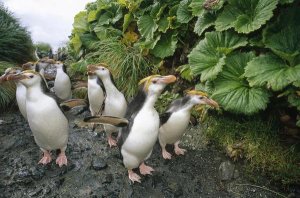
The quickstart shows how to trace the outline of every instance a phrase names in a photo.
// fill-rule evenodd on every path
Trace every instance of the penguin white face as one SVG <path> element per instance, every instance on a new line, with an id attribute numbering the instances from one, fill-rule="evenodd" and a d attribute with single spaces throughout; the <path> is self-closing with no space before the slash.
<path id="1" fill-rule="evenodd" d="M 27 87 L 30 87 L 37 84 L 40 84 L 42 79 L 40 75 L 36 72 L 32 71 L 25 71 L 19 74 L 15 75 L 14 74 L 13 80 L 17 80 L 21 83 Z"/>
<path id="2" fill-rule="evenodd" d="M 218 103 L 211 99 L 206 96 L 200 95 L 190 95 L 191 100 L 190 100 L 192 104 L 197 105 L 201 104 L 204 105 L 210 105 L 210 106 L 218 108 L 219 107 Z"/>
<path id="3" fill-rule="evenodd" d="M 57 62 L 53 65 L 58 69 L 62 69 L 64 65 L 62 62 L 59 61 L 55 61 Z"/>
<path id="4" fill-rule="evenodd" d="M 176 77 L 172 75 L 166 76 L 162 76 L 156 75 L 158 76 L 151 76 L 146 78 L 142 80 L 141 80 L 140 84 L 143 83 L 144 83 L 144 90 L 147 94 L 151 95 L 155 94 L 154 95 L 160 94 L 166 86 L 166 85 L 176 81 Z"/>
<path id="5" fill-rule="evenodd" d="M 101 78 L 110 77 L 110 72 L 106 67 L 102 66 L 97 66 L 97 69 L 95 71 L 96 75 Z"/>

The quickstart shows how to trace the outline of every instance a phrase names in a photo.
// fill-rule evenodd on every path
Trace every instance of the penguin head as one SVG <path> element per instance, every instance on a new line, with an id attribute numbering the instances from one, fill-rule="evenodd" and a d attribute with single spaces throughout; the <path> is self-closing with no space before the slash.
<path id="1" fill-rule="evenodd" d="M 2 76 L 0 76 L 0 82 L 1 82 L 5 81 L 10 80 L 11 76 L 18 74 L 22 72 L 22 68 L 18 67 L 10 67 L 12 68 L 7 68 Z"/>
<path id="2" fill-rule="evenodd" d="M 149 95 L 157 95 L 161 93 L 166 86 L 167 85 L 176 81 L 176 77 L 173 75 L 164 76 L 156 75 L 151 75 L 153 76 L 149 76 L 143 79 L 139 82 L 139 85 L 142 86 L 144 92 Z"/>
<path id="3" fill-rule="evenodd" d="M 39 69 L 44 69 L 50 65 L 53 64 L 55 64 L 55 61 L 52 59 L 47 58 L 43 58 L 39 60 L 38 59 L 37 65 Z"/>
<path id="4" fill-rule="evenodd" d="M 35 68 L 35 63 L 31 62 L 28 62 L 24 64 L 23 63 L 22 68 L 24 70 L 34 70 Z"/>
<path id="5" fill-rule="evenodd" d="M 32 70 L 27 70 L 18 74 L 11 76 L 10 80 L 16 80 L 23 84 L 24 86 L 29 87 L 36 85 L 41 83 L 43 79 L 42 77 L 39 73 Z"/>
<path id="6" fill-rule="evenodd" d="M 54 66 L 58 69 L 59 68 L 63 68 L 64 65 L 63 62 L 59 61 L 56 61 L 54 64 Z"/>
<path id="7" fill-rule="evenodd" d="M 217 102 L 209 98 L 207 94 L 203 92 L 194 90 L 187 92 L 187 94 L 190 98 L 190 102 L 195 105 L 207 105 L 217 108 L 219 108 L 219 106 Z"/>
<path id="8" fill-rule="evenodd" d="M 101 64 L 92 65 L 88 65 L 87 70 L 88 70 L 87 74 L 90 75 L 96 75 L 100 78 L 102 79 L 106 78 L 110 78 L 111 76 L 111 74 L 108 68 L 107 69 L 107 65 L 103 63 L 99 63 Z"/>

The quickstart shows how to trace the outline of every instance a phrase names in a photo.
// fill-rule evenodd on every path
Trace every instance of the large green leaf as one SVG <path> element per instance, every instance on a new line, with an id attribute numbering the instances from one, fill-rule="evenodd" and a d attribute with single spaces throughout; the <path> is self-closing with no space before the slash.
<path id="1" fill-rule="evenodd" d="M 226 30 L 233 27 L 237 32 L 242 33 L 249 33 L 258 29 L 263 25 L 273 16 L 273 12 L 276 7 L 278 3 L 278 0 L 228 0 L 228 4 L 224 8 L 223 12 L 219 16 L 216 21 L 216 30 L 221 31 Z"/>
<path id="2" fill-rule="evenodd" d="M 276 54 L 289 62 L 291 66 L 295 65 L 300 63 L 296 61 L 299 60 L 300 48 L 300 20 L 294 20 L 300 17 L 299 8 L 289 8 L 287 9 L 281 9 L 281 13 L 275 22 L 265 28 L 263 35 L 263 41 L 265 45 L 269 48 Z"/>
<path id="3" fill-rule="evenodd" d="M 170 27 L 170 20 L 169 22 L 168 17 L 164 17 L 160 19 L 158 23 L 158 27 L 159 25 L 158 30 L 161 32 L 166 33 L 167 31 Z"/>
<path id="4" fill-rule="evenodd" d="M 251 86 L 262 86 L 267 84 L 267 86 L 276 91 L 282 89 L 288 85 L 298 80 L 300 75 L 300 64 L 293 67 L 287 65 L 285 61 L 276 56 L 269 54 L 263 55 L 255 58 L 247 64 L 245 71 L 245 75 L 250 83 Z"/>
<path id="5" fill-rule="evenodd" d="M 82 47 L 83 45 L 85 49 L 92 49 L 92 44 L 98 40 L 97 37 L 96 37 L 93 35 L 89 33 L 84 34 L 80 35 L 80 39 L 82 43 Z"/>
<path id="6" fill-rule="evenodd" d="M 111 26 L 104 26 L 98 25 L 94 28 L 93 32 L 94 31 L 99 40 L 105 40 L 105 39 L 114 37 L 118 37 L 122 35 L 122 31 L 114 28 Z"/>
<path id="7" fill-rule="evenodd" d="M 80 39 L 80 36 L 77 34 L 75 34 L 75 37 L 74 35 L 70 41 L 73 47 L 77 54 L 78 52 L 79 54 L 80 48 L 81 50 L 82 43 Z"/>
<path id="8" fill-rule="evenodd" d="M 288 101 L 292 106 L 296 107 L 299 112 L 300 110 L 300 96 L 295 93 L 293 93 L 288 96 Z"/>
<path id="9" fill-rule="evenodd" d="M 92 22 L 97 20 L 99 12 L 97 10 L 93 10 L 88 13 L 88 17 L 87 18 L 88 22 Z"/>
<path id="10" fill-rule="evenodd" d="M 200 37 L 202 34 L 205 30 L 213 25 L 214 25 L 215 21 L 217 17 L 217 16 L 216 12 L 207 12 L 202 15 L 198 16 L 198 19 L 196 23 L 194 28 L 194 32 L 198 34 Z"/>
<path id="11" fill-rule="evenodd" d="M 205 10 L 203 5 L 205 1 L 206 0 L 192 0 L 191 4 L 188 6 L 190 6 L 192 10 L 192 14 L 195 16 L 199 16 L 203 14 Z"/>
<path id="12" fill-rule="evenodd" d="M 85 11 L 83 11 L 79 12 L 79 13 L 75 15 L 74 20 L 73 26 L 75 34 L 76 33 L 82 33 L 88 31 L 88 27 L 87 14 Z"/>
<path id="13" fill-rule="evenodd" d="M 153 39 L 154 32 L 157 30 L 158 26 L 154 20 L 150 15 L 144 15 L 139 18 L 137 22 L 139 31 L 140 31 L 141 35 L 147 39 Z"/>
<path id="14" fill-rule="evenodd" d="M 173 55 L 176 49 L 178 39 L 177 38 L 177 32 L 167 32 L 167 33 L 162 35 L 160 39 L 155 46 L 151 51 L 152 54 L 157 57 L 162 58 L 168 57 Z"/>
<path id="15" fill-rule="evenodd" d="M 187 23 L 193 18 L 192 13 L 189 9 L 189 7 L 188 6 L 190 1 L 188 0 L 184 0 L 182 1 L 181 1 L 177 10 L 177 20 L 181 23 Z"/>
<path id="16" fill-rule="evenodd" d="M 124 33 L 127 29 L 130 23 L 132 22 L 133 18 L 133 14 L 132 13 L 128 13 L 124 15 L 123 30 Z"/>
<path id="17" fill-rule="evenodd" d="M 235 49 L 239 47 L 247 45 L 247 38 L 230 31 L 226 31 L 224 32 L 209 32 L 205 34 L 205 39 L 201 40 L 199 43 L 192 51 L 188 56 L 191 69 L 194 75 L 201 75 L 201 81 L 211 80 L 215 79 L 218 74 L 222 69 L 222 68 L 225 63 L 225 59 L 226 55 L 230 53 Z"/>
<path id="18" fill-rule="evenodd" d="M 234 112 L 238 113 L 251 114 L 258 112 L 258 111 L 266 108 L 269 100 L 269 95 L 268 91 L 262 88 L 254 87 L 250 87 L 247 81 L 243 76 L 244 72 L 244 68 L 251 59 L 256 56 L 252 53 L 235 53 L 237 54 L 229 55 L 226 59 L 226 64 L 218 77 L 214 82 L 215 87 L 215 91 L 212 96 L 225 110 Z"/>

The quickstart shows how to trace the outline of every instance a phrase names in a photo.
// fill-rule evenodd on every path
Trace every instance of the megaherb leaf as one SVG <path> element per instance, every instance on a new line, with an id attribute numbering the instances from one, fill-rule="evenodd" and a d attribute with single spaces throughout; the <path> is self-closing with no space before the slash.
<path id="1" fill-rule="evenodd" d="M 216 21 L 216 30 L 221 31 L 226 30 L 233 27 L 237 32 L 242 33 L 249 33 L 258 29 L 268 21 L 273 15 L 273 11 L 276 7 L 278 3 L 278 0 L 228 0 L 228 4 L 224 8 L 223 12 L 219 16 Z"/>
<path id="2" fill-rule="evenodd" d="M 192 51 L 188 56 L 191 69 L 194 75 L 201 75 L 201 81 L 211 80 L 215 79 L 218 74 L 222 69 L 222 68 L 225 63 L 225 59 L 226 55 L 233 51 L 235 49 L 239 47 L 247 45 L 247 38 L 230 31 L 226 31 L 224 32 L 209 32 L 205 34 L 205 39 L 201 40 L 199 43 Z"/>
<path id="3" fill-rule="evenodd" d="M 74 35 L 70 41 L 76 53 L 79 53 L 80 49 L 81 49 L 82 43 L 80 39 L 80 36 L 77 34 L 75 34 L 75 37 Z"/>
<path id="4" fill-rule="evenodd" d="M 205 10 L 203 5 L 205 1 L 206 0 L 192 0 L 191 4 L 188 6 L 190 6 L 192 10 L 192 14 L 195 16 L 199 16 L 203 14 Z"/>
<path id="5" fill-rule="evenodd" d="M 202 15 L 199 16 L 194 28 L 194 32 L 201 36 L 203 32 L 214 24 L 217 18 L 217 13 L 215 12 L 207 12 Z"/>
<path id="6" fill-rule="evenodd" d="M 88 24 L 87 17 L 87 13 L 86 11 L 83 11 L 79 12 L 79 13 L 75 15 L 74 20 L 73 26 L 74 30 L 72 30 L 76 33 L 82 33 L 88 31 Z"/>
<path id="7" fill-rule="evenodd" d="M 269 88 L 275 91 L 281 90 L 288 85 L 299 80 L 300 72 L 300 64 L 293 67 L 288 65 L 285 61 L 276 56 L 269 54 L 265 54 L 267 55 L 262 55 L 255 58 L 247 64 L 245 70 L 245 74 L 251 86 L 264 86 L 266 83 Z"/>
<path id="8" fill-rule="evenodd" d="M 269 48 L 276 54 L 282 58 L 288 61 L 291 66 L 298 64 L 296 60 L 300 54 L 300 21 L 294 19 L 300 18 L 299 8 L 294 8 L 282 9 L 280 15 L 275 23 L 273 23 L 266 28 L 263 33 L 263 41 L 267 48 Z"/>
<path id="9" fill-rule="evenodd" d="M 263 88 L 255 87 L 250 87 L 247 81 L 243 76 L 245 66 L 251 59 L 256 56 L 252 53 L 235 53 L 237 54 L 229 55 L 226 59 L 226 64 L 224 67 L 222 72 L 214 82 L 215 87 L 215 91 L 212 96 L 225 110 L 230 111 L 237 113 L 252 114 L 266 108 L 269 100 L 269 95 L 268 91 Z"/>
<path id="10" fill-rule="evenodd" d="M 188 5 L 189 5 L 190 0 L 185 0 L 181 1 L 177 10 L 177 20 L 181 23 L 187 23 L 193 18 L 192 13 L 189 9 Z"/>
<path id="11" fill-rule="evenodd" d="M 137 22 L 139 31 L 140 31 L 141 35 L 147 39 L 153 39 L 154 32 L 157 30 L 158 26 L 154 20 L 150 15 L 144 15 L 140 17 Z"/>
<path id="12" fill-rule="evenodd" d="M 155 46 L 151 51 L 151 53 L 155 56 L 163 59 L 164 58 L 173 55 L 176 49 L 177 43 L 178 41 L 177 36 L 177 32 L 167 32 L 167 33 L 162 35 L 160 38 L 160 39 Z"/>
<path id="13" fill-rule="evenodd" d="M 97 10 L 93 10 L 88 13 L 88 17 L 87 18 L 88 22 L 92 22 L 97 20 L 99 12 Z"/>

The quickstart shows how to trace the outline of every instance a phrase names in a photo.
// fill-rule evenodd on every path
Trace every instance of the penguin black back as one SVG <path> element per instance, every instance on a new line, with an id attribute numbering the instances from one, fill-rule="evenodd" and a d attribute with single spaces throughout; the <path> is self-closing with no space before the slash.
<path id="1" fill-rule="evenodd" d="M 67 74 L 67 70 L 65 64 L 63 64 L 62 68 L 63 72 Z"/>
<path id="2" fill-rule="evenodd" d="M 103 91 L 104 98 L 106 98 L 106 90 L 104 85 L 101 79 L 97 76 L 96 75 L 97 80 L 97 84 L 100 86 Z M 103 112 L 105 108 L 105 100 L 104 100 L 102 105 L 100 109 L 100 112 Z"/>
<path id="3" fill-rule="evenodd" d="M 185 97 L 175 100 L 171 103 L 166 112 L 160 115 L 160 126 L 161 126 L 166 123 L 172 114 L 172 113 L 177 111 L 182 107 L 186 105 L 190 99 L 190 97 L 189 96 L 185 96 Z"/>
<path id="4" fill-rule="evenodd" d="M 143 106 L 146 100 L 146 96 L 147 96 L 143 89 L 143 84 L 142 87 L 141 85 L 137 94 L 129 104 L 127 110 L 126 115 L 125 113 L 125 118 L 129 121 L 129 125 L 120 129 L 121 131 L 121 136 L 118 142 L 118 145 L 121 149 L 121 147 L 125 141 L 128 136 L 130 132 L 134 122 L 133 122 L 137 114 Z"/>

